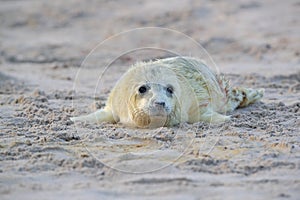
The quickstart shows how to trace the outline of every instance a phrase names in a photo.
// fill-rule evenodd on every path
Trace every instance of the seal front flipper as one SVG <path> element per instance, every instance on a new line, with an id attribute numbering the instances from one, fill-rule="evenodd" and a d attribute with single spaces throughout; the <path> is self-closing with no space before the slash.
<path id="1" fill-rule="evenodd" d="M 229 120 L 230 118 L 230 116 L 223 115 L 212 110 L 208 108 L 208 110 L 204 113 L 201 115 L 200 116 L 200 120 L 203 121 L 211 123 L 222 123 Z"/>
<path id="2" fill-rule="evenodd" d="M 86 115 L 77 117 L 73 117 L 70 119 L 74 122 L 79 122 L 96 123 L 107 122 L 111 123 L 115 123 L 115 121 L 112 113 L 110 109 L 104 108 L 105 109 L 101 109 L 93 113 Z"/>

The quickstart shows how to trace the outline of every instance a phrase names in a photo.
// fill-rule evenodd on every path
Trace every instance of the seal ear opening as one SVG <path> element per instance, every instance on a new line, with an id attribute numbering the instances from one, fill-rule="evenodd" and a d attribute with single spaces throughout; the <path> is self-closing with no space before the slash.
<path id="1" fill-rule="evenodd" d="M 107 122 L 111 123 L 115 123 L 115 121 L 112 114 L 111 110 L 104 108 L 105 109 L 101 109 L 93 113 L 87 115 L 76 117 L 69 118 L 74 122 L 79 122 L 96 123 Z"/>

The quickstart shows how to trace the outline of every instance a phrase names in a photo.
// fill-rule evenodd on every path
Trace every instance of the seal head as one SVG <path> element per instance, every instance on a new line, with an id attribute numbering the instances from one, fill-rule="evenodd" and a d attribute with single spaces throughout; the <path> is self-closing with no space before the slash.
<path id="1" fill-rule="evenodd" d="M 170 81 L 170 74 L 175 73 L 169 70 L 165 67 L 161 67 L 153 66 L 153 70 L 151 70 L 151 66 L 147 66 L 147 71 L 141 72 L 138 74 L 143 74 L 137 84 L 133 84 L 134 86 L 132 94 L 134 94 L 130 97 L 128 109 L 131 114 L 131 119 L 137 126 L 142 127 L 151 127 L 149 128 L 165 126 L 169 124 L 172 117 L 176 114 L 175 110 L 178 103 L 177 98 L 177 94 L 179 96 L 180 88 L 174 77 Z M 169 77 L 163 78 L 164 74 Z"/>

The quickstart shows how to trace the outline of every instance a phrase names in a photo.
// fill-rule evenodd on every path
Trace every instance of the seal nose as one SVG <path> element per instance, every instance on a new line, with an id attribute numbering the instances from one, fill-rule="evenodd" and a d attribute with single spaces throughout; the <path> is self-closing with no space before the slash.
<path id="1" fill-rule="evenodd" d="M 154 103 L 156 106 L 165 107 L 165 102 L 154 102 Z"/>

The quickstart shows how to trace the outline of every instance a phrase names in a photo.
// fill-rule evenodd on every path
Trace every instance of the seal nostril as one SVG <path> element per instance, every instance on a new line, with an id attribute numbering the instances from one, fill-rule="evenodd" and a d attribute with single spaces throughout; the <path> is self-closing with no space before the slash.
<path id="1" fill-rule="evenodd" d="M 155 106 L 156 105 L 160 106 L 165 107 L 165 102 L 155 102 Z"/>

